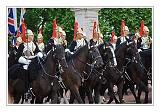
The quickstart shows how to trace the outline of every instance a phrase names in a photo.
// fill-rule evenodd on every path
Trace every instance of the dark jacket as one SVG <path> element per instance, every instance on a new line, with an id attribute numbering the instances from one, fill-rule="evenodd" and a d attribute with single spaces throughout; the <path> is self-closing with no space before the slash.
<path id="1" fill-rule="evenodd" d="M 77 46 L 77 42 L 74 40 L 73 40 L 70 45 L 69 48 L 70 51 L 73 52 L 75 51 L 75 46 Z"/>
<path id="2" fill-rule="evenodd" d="M 16 56 L 18 60 L 23 54 L 24 44 L 22 42 L 19 47 L 18 46 L 18 50 L 16 47 L 17 51 L 17 56 Z"/>
<path id="3" fill-rule="evenodd" d="M 121 41 L 121 37 L 120 36 L 117 40 L 116 44 L 116 48 L 120 45 Z M 130 38 L 129 36 L 129 40 L 126 36 L 125 38 L 128 42 L 132 40 Z"/>
<path id="4" fill-rule="evenodd" d="M 137 43 L 137 47 L 139 50 L 142 46 L 141 47 L 142 39 L 143 38 L 138 38 Z M 152 44 L 151 44 L 149 49 L 153 48 L 152 47 Z M 151 38 L 150 36 L 149 39 Z"/>
<path id="5" fill-rule="evenodd" d="M 95 46 L 97 44 L 97 40 L 95 43 L 95 40 L 94 42 L 92 38 L 90 41 L 90 46 Z"/>

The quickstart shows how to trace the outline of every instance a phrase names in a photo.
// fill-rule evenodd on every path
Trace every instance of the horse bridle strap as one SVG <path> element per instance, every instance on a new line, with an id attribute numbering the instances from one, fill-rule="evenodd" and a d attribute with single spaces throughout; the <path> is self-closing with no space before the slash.
<path id="1" fill-rule="evenodd" d="M 53 78 L 57 78 L 57 79 L 59 78 L 55 75 L 51 75 L 47 73 L 39 58 L 38 56 L 38 60 L 41 66 L 44 73 L 48 76 Z M 59 71 L 55 73 L 56 75 Z"/>
<path id="2" fill-rule="evenodd" d="M 73 60 L 72 58 L 71 62 L 76 73 L 79 75 L 82 80 L 83 83 L 85 80 L 88 80 L 93 70 L 92 66 L 91 69 L 91 71 L 88 76 L 87 78 L 83 78 L 85 77 L 81 75 L 79 71 L 78 73 L 78 70 L 77 70 L 73 61 Z M 83 71 L 84 74 L 87 74 L 86 71 Z"/>

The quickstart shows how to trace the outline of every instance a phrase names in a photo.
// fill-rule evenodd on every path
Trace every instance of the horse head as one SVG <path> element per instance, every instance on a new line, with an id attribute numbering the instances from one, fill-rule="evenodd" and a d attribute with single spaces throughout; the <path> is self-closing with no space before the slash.
<path id="1" fill-rule="evenodd" d="M 140 56 L 138 52 L 137 46 L 135 42 L 136 41 L 127 41 L 126 44 L 127 48 L 126 46 L 126 56 L 127 56 L 131 59 L 133 60 L 131 61 L 136 61 L 134 60 L 139 61 L 140 61 Z"/>
<path id="2" fill-rule="evenodd" d="M 93 46 L 89 47 L 88 59 L 92 62 L 92 65 L 93 63 L 96 67 L 100 67 L 104 65 L 102 58 L 98 49 L 96 46 Z"/>
<path id="3" fill-rule="evenodd" d="M 52 49 L 53 53 L 53 55 L 52 55 L 54 60 L 61 66 L 66 69 L 67 67 L 68 69 L 68 65 L 66 61 L 65 55 L 65 51 L 63 46 L 61 45 L 54 45 Z"/>
<path id="4" fill-rule="evenodd" d="M 99 49 L 102 57 L 105 64 L 106 65 L 110 67 L 114 67 L 117 66 L 117 63 L 115 55 L 114 50 L 112 46 L 113 45 L 108 44 L 110 43 L 105 42 L 105 43 L 99 46 Z"/>

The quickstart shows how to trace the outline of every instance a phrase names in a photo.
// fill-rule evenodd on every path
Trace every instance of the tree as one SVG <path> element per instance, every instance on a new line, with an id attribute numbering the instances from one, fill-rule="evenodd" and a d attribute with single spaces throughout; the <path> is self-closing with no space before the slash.
<path id="1" fill-rule="evenodd" d="M 106 32 L 111 32 L 113 26 L 115 29 L 115 33 L 118 37 L 120 34 L 120 32 L 121 20 L 124 19 L 125 23 L 129 28 L 130 32 L 134 32 L 134 30 L 135 26 L 140 27 L 140 23 L 143 18 L 144 21 L 146 26 L 148 26 L 150 30 L 150 36 L 152 33 L 152 9 L 150 8 L 101 8 L 103 9 L 99 10 L 99 23 L 100 29 L 103 35 L 105 36 L 106 34 Z M 57 20 L 57 24 L 58 26 L 62 26 L 65 31 L 67 35 L 67 41 L 70 42 L 73 38 L 73 30 L 75 18 L 74 13 L 70 8 L 27 8 L 26 10 L 26 14 L 25 21 L 27 28 L 32 30 L 34 33 L 36 38 L 37 34 L 38 27 L 42 17 L 43 17 L 46 24 L 44 25 L 43 30 L 43 34 L 45 42 L 52 36 L 52 23 L 53 19 L 56 19 Z M 18 9 L 18 15 L 20 15 L 20 9 Z"/>
<path id="2" fill-rule="evenodd" d="M 104 8 L 99 11 L 99 25 L 101 30 L 104 35 L 106 31 L 110 32 L 112 31 L 112 27 L 116 28 L 115 29 L 115 33 L 118 37 L 120 34 L 121 20 L 124 19 L 125 23 L 125 25 L 129 27 L 130 32 L 134 32 L 134 28 L 137 27 L 141 28 L 140 27 L 140 24 L 143 19 L 145 23 L 145 25 L 149 27 L 151 33 L 150 34 L 151 36 L 152 32 L 152 9 L 150 8 Z"/>

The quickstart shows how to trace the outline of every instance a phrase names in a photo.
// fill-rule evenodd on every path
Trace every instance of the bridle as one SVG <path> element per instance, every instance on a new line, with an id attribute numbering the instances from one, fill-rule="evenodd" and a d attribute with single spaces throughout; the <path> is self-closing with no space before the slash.
<path id="1" fill-rule="evenodd" d="M 107 67 L 111 67 L 111 68 L 116 66 L 117 64 L 115 63 L 117 63 L 115 55 L 114 54 L 113 55 L 114 51 L 112 51 L 112 47 L 110 46 L 106 46 L 105 49 L 108 48 L 110 49 L 112 53 L 112 57 L 110 59 L 109 57 L 107 61 L 105 60 L 103 60 L 105 64 L 105 68 L 104 66 L 105 70 Z M 114 63 L 111 62 L 111 60 L 114 60 Z M 104 57 L 107 55 L 105 52 Z"/>
<path id="2" fill-rule="evenodd" d="M 85 69 L 83 72 L 84 74 L 88 74 L 87 78 L 84 78 L 84 75 L 80 74 L 82 73 L 80 72 L 76 69 L 76 67 L 74 63 L 72 58 L 71 62 L 72 64 L 75 72 L 79 75 L 82 80 L 83 83 L 85 80 L 88 80 L 92 73 L 93 72 L 95 71 L 101 75 L 103 75 L 96 70 L 94 69 L 99 66 L 96 65 L 96 60 L 99 58 L 101 58 L 101 56 L 98 56 L 94 58 L 94 57 L 91 52 L 91 58 L 94 59 L 92 63 L 91 64 L 87 62 L 83 62 L 79 57 L 77 57 L 77 61 L 78 61 L 84 64 L 84 68 L 86 68 L 86 66 L 90 67 L 91 69 L 89 73 L 86 73 Z M 92 60 L 87 57 L 87 61 L 89 59 L 90 60 Z M 95 49 L 95 48 L 94 47 L 94 49 Z M 89 51 L 88 50 L 88 52 L 89 52 Z"/>
<path id="3" fill-rule="evenodd" d="M 56 58 L 56 53 L 55 55 L 54 53 L 53 58 L 55 58 L 55 65 L 59 66 L 58 67 L 58 71 L 56 73 L 52 74 L 47 73 L 47 72 L 44 67 L 44 66 L 40 60 L 39 56 L 38 58 L 37 56 L 38 60 L 39 65 L 40 64 L 45 75 L 50 77 L 53 78 L 58 78 L 57 74 L 60 73 L 60 74 L 64 72 L 61 64 L 60 63 L 61 60 L 66 60 L 65 59 L 65 57 L 64 57 L 60 60 L 61 59 Z M 51 49 L 47 54 L 48 56 L 51 51 L 52 50 L 54 49 Z M 54 51 L 53 50 L 53 52 L 54 52 Z"/>

